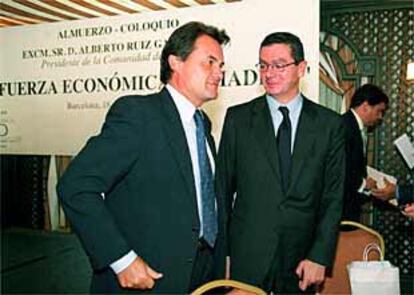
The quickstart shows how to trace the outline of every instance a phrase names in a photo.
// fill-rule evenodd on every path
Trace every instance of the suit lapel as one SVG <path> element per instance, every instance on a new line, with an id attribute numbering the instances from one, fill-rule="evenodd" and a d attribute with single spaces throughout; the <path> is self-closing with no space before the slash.
<path id="1" fill-rule="evenodd" d="M 279 162 L 277 154 L 277 150 L 275 133 L 273 125 L 269 108 L 267 104 L 265 96 L 262 96 L 257 102 L 253 109 L 252 120 L 252 131 L 264 153 L 268 159 L 268 161 L 274 173 L 280 182 Z"/>
<path id="2" fill-rule="evenodd" d="M 300 176 L 301 171 L 304 171 L 304 165 L 306 161 L 313 153 L 311 153 L 311 149 L 314 148 L 315 132 L 315 115 L 312 109 L 311 102 L 304 97 L 303 104 L 298 124 L 296 133 L 295 138 L 294 148 L 292 158 L 292 163 L 290 175 L 290 179 L 288 192 L 294 187 L 295 183 Z"/>
<path id="3" fill-rule="evenodd" d="M 180 119 L 179 113 L 168 91 L 164 88 L 160 93 L 160 97 L 159 101 L 162 114 L 163 126 L 174 157 L 178 166 L 189 193 L 192 197 L 196 195 L 194 183 L 195 183 L 194 178 L 190 154 L 187 143 L 185 132 Z"/>

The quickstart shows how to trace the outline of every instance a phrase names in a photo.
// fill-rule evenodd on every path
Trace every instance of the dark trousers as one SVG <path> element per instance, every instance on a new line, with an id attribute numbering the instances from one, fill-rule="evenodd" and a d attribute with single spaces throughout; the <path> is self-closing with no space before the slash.
<path id="1" fill-rule="evenodd" d="M 193 291 L 197 288 L 213 279 L 213 251 L 211 247 L 202 239 L 200 239 L 197 248 L 197 252 L 193 266 L 191 277 L 191 280 L 189 288 L 189 292 Z"/>
<path id="2" fill-rule="evenodd" d="M 299 278 L 296 274 L 296 268 L 300 260 L 296 259 L 292 263 L 292 254 L 294 253 L 288 251 L 286 246 L 284 247 L 279 246 L 275 252 L 275 256 L 271 267 L 267 275 L 264 283 L 263 288 L 266 292 L 276 294 L 315 294 L 315 287 L 313 286 L 308 287 L 304 292 L 299 287 Z M 287 253 L 284 255 L 280 255 L 280 253 Z M 296 249 L 291 249 L 292 251 L 296 251 Z"/>

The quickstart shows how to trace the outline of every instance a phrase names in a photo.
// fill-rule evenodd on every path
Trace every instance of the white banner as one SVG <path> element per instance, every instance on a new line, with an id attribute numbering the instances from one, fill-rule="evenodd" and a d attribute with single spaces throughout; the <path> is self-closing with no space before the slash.
<path id="1" fill-rule="evenodd" d="M 200 21 L 225 29 L 231 38 L 231 44 L 225 48 L 226 71 L 219 98 L 213 102 L 207 103 L 204 107 L 209 114 L 214 124 L 213 134 L 218 139 L 227 106 L 252 99 L 263 92 L 255 65 L 258 61 L 259 44 L 267 34 L 277 31 L 289 31 L 299 36 L 304 44 L 306 58 L 309 64 L 309 70 L 302 84 L 302 91 L 310 98 L 317 101 L 318 93 L 319 17 L 319 1 L 245 0 L 245 1 L 138 14 L 98 18 L 83 20 L 5 28 L 0 28 L 0 42 L 2 46 L 0 58 L 0 150 L 1 154 L 68 155 L 76 154 L 89 137 L 99 132 L 108 108 L 114 100 L 123 95 L 135 93 L 142 94 L 160 90 L 159 73 L 159 59 L 162 48 L 172 31 L 188 21 Z"/>

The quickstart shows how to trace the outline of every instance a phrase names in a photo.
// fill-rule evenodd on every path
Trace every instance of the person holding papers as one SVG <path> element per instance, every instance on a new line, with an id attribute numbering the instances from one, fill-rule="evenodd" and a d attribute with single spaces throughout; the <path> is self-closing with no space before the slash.
<path id="1" fill-rule="evenodd" d="M 385 186 L 381 189 L 372 189 L 372 195 L 378 199 L 385 201 L 389 201 L 395 198 L 397 202 L 395 203 L 402 208 L 402 213 L 409 217 L 414 218 L 414 185 L 398 185 L 388 181 L 387 179 L 384 179 Z"/>
<path id="2" fill-rule="evenodd" d="M 360 221 L 362 204 L 368 199 L 364 195 L 369 194 L 370 190 L 376 187 L 376 183 L 374 179 L 367 177 L 366 144 L 364 127 L 373 127 L 380 122 L 388 106 L 389 99 L 387 95 L 377 86 L 370 84 L 365 84 L 356 90 L 351 100 L 350 110 L 343 115 L 346 137 L 346 169 L 344 199 L 342 220 Z"/>

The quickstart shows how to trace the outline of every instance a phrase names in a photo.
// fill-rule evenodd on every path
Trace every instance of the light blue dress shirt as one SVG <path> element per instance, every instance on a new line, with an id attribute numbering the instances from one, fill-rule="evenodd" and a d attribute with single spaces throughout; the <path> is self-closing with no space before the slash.
<path id="1" fill-rule="evenodd" d="M 266 95 L 266 99 L 270 110 L 272 121 L 274 127 L 275 133 L 275 137 L 276 137 L 280 125 L 283 119 L 282 113 L 277 109 L 281 106 L 286 106 L 289 110 L 289 118 L 291 122 L 292 131 L 291 146 L 291 153 L 293 153 L 294 144 L 296 135 L 297 128 L 301 111 L 303 104 L 303 97 L 299 92 L 298 95 L 287 104 L 283 104 L 273 97 Z"/>

